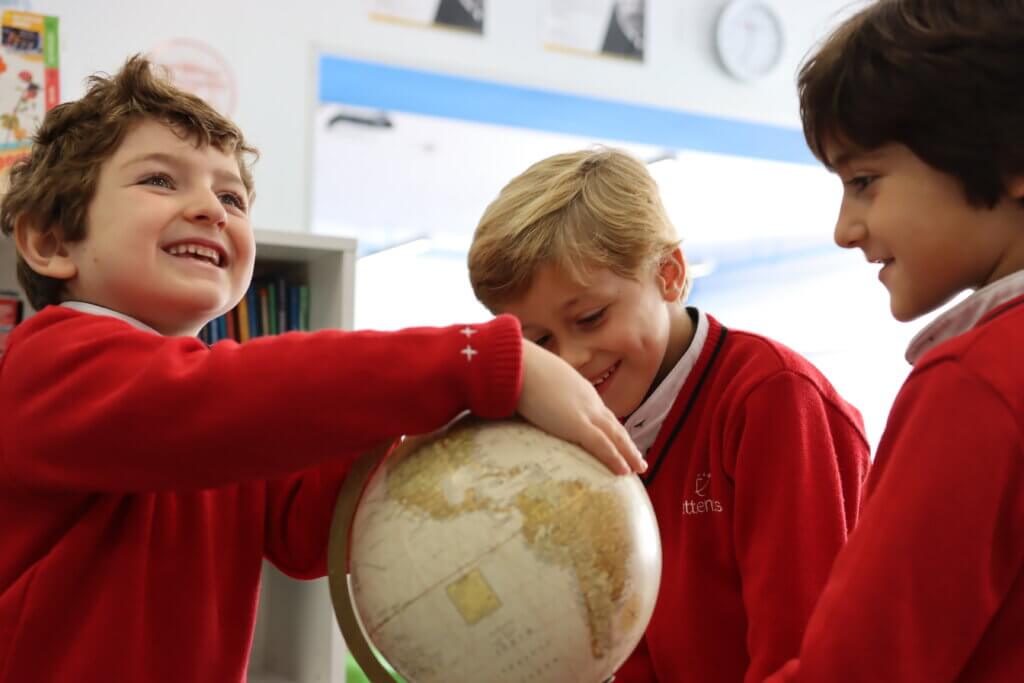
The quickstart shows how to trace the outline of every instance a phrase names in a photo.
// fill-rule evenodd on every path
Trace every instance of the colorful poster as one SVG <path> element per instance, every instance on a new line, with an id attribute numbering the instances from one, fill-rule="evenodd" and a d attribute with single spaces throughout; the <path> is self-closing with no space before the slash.
<path id="1" fill-rule="evenodd" d="M 166 68 L 170 78 L 175 85 L 185 91 L 201 98 L 223 115 L 229 118 L 235 116 L 239 95 L 235 73 L 227 59 L 211 44 L 191 38 L 174 38 L 158 45 L 148 52 L 153 63 Z"/>
<path id="2" fill-rule="evenodd" d="M 370 18 L 383 21 L 394 21 L 424 26 L 451 28 L 482 34 L 485 16 L 484 0 L 373 0 Z"/>
<path id="3" fill-rule="evenodd" d="M 58 19 L 54 17 L 26 12 L 8 10 L 3 12 L 0 22 L 0 170 L 4 170 L 29 151 L 32 136 L 41 124 L 45 113 L 59 102 Z"/>
<path id="4" fill-rule="evenodd" d="M 592 55 L 613 56 L 643 61 L 644 57 L 645 16 L 646 0 L 543 0 L 542 5 L 542 42 L 546 48 Z"/>

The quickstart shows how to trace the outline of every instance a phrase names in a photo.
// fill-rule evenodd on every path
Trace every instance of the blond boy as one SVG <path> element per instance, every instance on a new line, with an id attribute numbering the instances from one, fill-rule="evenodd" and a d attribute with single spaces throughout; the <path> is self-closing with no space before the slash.
<path id="1" fill-rule="evenodd" d="M 804 626 L 835 557 L 857 519 L 869 452 L 860 417 L 809 362 L 779 343 L 751 333 L 728 329 L 706 312 L 684 305 L 688 284 L 686 264 L 674 229 L 666 215 L 655 183 L 642 163 L 621 151 L 600 148 L 550 157 L 532 166 L 506 186 L 480 219 L 469 255 L 470 278 L 477 297 L 494 313 L 511 313 L 521 320 L 524 337 L 561 356 L 595 387 L 605 404 L 620 418 L 651 465 L 644 478 L 659 521 L 664 559 L 661 592 L 645 638 L 616 675 L 616 683 L 683 681 L 749 682 L 768 674 L 797 651 Z"/>

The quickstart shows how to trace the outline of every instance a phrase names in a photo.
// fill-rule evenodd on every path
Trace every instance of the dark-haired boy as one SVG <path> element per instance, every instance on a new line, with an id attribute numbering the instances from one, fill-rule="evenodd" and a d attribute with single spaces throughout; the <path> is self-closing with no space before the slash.
<path id="1" fill-rule="evenodd" d="M 843 182 L 844 192 L 834 236 L 840 247 L 861 249 L 869 262 L 881 266 L 878 277 L 889 292 L 892 316 L 904 322 L 934 310 L 966 289 L 974 293 L 930 322 L 913 340 L 905 355 L 914 367 L 894 402 L 869 480 L 866 501 L 858 527 L 839 557 L 808 625 L 799 656 L 769 680 L 827 682 L 1006 682 L 1024 680 L 1024 366 L 1024 179 L 1024 3 L 1019 0 L 886 0 L 874 3 L 845 22 L 801 69 L 799 87 L 804 131 L 812 150 Z"/>

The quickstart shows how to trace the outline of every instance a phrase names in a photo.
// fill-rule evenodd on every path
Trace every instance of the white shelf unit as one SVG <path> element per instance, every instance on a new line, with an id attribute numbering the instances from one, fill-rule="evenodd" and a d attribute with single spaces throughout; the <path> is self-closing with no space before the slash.
<path id="1" fill-rule="evenodd" d="M 16 274 L 17 269 L 16 264 L 16 250 L 12 239 L 6 236 L 0 236 L 0 290 L 17 292 L 25 303 L 24 308 L 24 313 L 26 317 L 32 313 L 32 309 L 29 307 L 23 291 L 18 284 Z"/>
<path id="2" fill-rule="evenodd" d="M 344 683 L 345 650 L 331 605 L 327 580 L 299 581 L 288 578 L 268 563 L 264 563 L 263 581 L 248 680 L 252 683 Z M 257 248 L 256 273 L 283 272 L 296 281 L 308 284 L 310 289 L 310 324 L 313 329 L 351 329 L 353 320 L 356 243 L 351 239 L 294 232 L 273 231 L 258 229 L 255 233 Z M 0 289 L 23 293 L 16 280 L 16 251 L 11 239 L 0 236 Z M 26 316 L 32 312 L 26 303 Z"/>
<path id="3" fill-rule="evenodd" d="M 259 609 L 250 664 L 249 683 L 344 683 L 345 649 L 335 620 L 326 578 L 313 581 L 298 581 L 289 578 L 265 562 Z M 257 230 L 257 273 L 282 270 L 298 281 L 308 283 L 310 290 L 310 323 L 312 329 L 351 329 L 353 320 L 356 244 L 352 239 L 300 233 Z"/>

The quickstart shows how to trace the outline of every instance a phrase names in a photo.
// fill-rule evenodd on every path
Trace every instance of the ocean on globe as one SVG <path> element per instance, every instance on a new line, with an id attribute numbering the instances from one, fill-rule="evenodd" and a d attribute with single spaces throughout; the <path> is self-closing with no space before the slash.
<path id="1" fill-rule="evenodd" d="M 336 513 L 330 550 L 332 599 L 345 638 L 358 657 L 360 649 L 352 641 L 365 635 L 380 655 L 409 683 L 473 682 L 490 683 L 600 683 L 610 677 L 637 645 L 652 615 L 660 581 L 661 551 L 656 519 L 642 482 L 634 475 L 616 476 L 585 451 L 519 420 L 485 421 L 465 417 L 435 436 L 402 444 L 374 469 L 364 487 L 350 478 L 338 504 L 339 512 L 348 503 L 349 513 Z M 355 628 L 342 617 L 354 602 L 359 624 Z"/>

